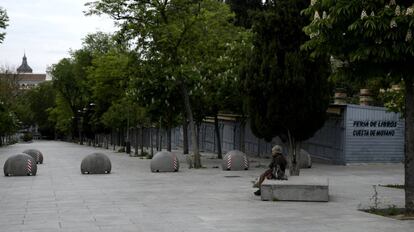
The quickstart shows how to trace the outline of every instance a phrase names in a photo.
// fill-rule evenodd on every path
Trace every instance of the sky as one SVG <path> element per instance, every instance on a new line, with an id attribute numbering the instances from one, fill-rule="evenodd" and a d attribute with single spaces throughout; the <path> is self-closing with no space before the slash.
<path id="1" fill-rule="evenodd" d="M 28 64 L 33 69 L 33 73 L 45 73 L 48 66 L 56 63 L 61 59 L 69 56 L 69 51 L 81 48 L 82 44 L 82 40 L 87 34 L 94 33 L 98 31 L 109 32 L 115 31 L 112 20 L 107 17 L 101 16 L 84 16 L 83 11 L 88 9 L 83 5 L 91 0 L 0 0 L 0 7 L 6 10 L 9 17 L 9 26 L 5 29 L 6 35 L 5 40 L 0 45 L 0 67 L 15 71 L 17 67 L 21 64 L 24 53 L 26 53 Z"/>

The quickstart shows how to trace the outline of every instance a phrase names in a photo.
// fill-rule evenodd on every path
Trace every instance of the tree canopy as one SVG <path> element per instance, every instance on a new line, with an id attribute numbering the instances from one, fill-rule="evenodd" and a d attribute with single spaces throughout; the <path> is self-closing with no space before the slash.
<path id="1" fill-rule="evenodd" d="M 201 71 L 212 61 L 220 58 L 229 48 L 242 29 L 234 26 L 231 22 L 233 17 L 228 6 L 223 2 L 211 0 L 194 1 L 190 0 L 158 1 L 154 0 L 144 1 L 108 0 L 94 1 L 87 4 L 90 8 L 89 14 L 107 14 L 115 20 L 120 28 L 118 37 L 129 41 L 133 46 L 142 64 L 156 64 L 161 68 L 154 70 L 159 72 L 153 77 L 147 75 L 138 77 L 148 79 L 147 83 L 157 85 L 162 80 L 171 80 L 172 87 L 177 86 L 179 92 L 182 96 L 182 102 L 187 115 L 192 133 L 194 160 L 194 167 L 201 167 L 200 158 L 194 123 L 192 100 L 199 93 L 203 93 L 203 88 L 199 87 L 207 77 L 202 75 Z M 167 105 L 172 103 L 167 100 L 161 108 L 168 109 Z M 153 86 L 152 90 L 163 88 L 159 85 Z M 172 93 L 173 88 L 167 88 L 167 93 Z M 174 95 L 164 96 L 164 99 L 169 99 Z M 163 96 L 161 92 L 155 92 L 156 95 Z M 137 92 L 138 96 L 143 95 Z"/>
<path id="2" fill-rule="evenodd" d="M 9 18 L 8 18 L 6 10 L 4 8 L 0 7 L 0 29 L 6 29 L 6 28 L 8 25 Z M 6 32 L 0 32 L 0 44 L 2 43 L 5 37 Z"/>
<path id="3" fill-rule="evenodd" d="M 317 57 L 329 55 L 341 61 L 342 66 L 336 71 L 349 78 L 369 78 L 373 76 L 388 77 L 404 81 L 405 91 L 405 181 L 406 210 L 414 213 L 414 86 L 414 71 L 411 66 L 414 60 L 414 44 L 412 40 L 412 32 L 414 24 L 414 6 L 411 0 L 368 0 L 364 1 L 356 0 L 331 0 L 327 1 L 313 0 L 303 13 L 314 20 L 303 29 L 310 36 L 310 40 L 303 45 L 303 49 L 310 52 L 313 57 Z"/>
<path id="4" fill-rule="evenodd" d="M 248 63 L 241 75 L 247 95 L 246 104 L 250 118 L 252 131 L 255 135 L 268 141 L 277 136 L 289 142 L 289 150 L 293 164 L 291 167 L 296 165 L 296 151 L 300 141 L 310 138 L 324 123 L 330 96 L 329 86 L 327 79 L 329 75 L 329 65 L 327 57 L 321 57 L 314 60 L 310 59 L 308 53 L 300 50 L 300 45 L 306 41 L 307 37 L 302 31 L 302 27 L 308 24 L 308 18 L 300 14 L 301 10 L 307 5 L 307 1 L 302 0 L 270 1 L 264 6 L 264 10 L 256 14 L 253 30 L 255 34 L 253 41 L 254 46 Z M 293 171 L 291 168 L 291 173 L 299 174 L 299 170 Z"/>

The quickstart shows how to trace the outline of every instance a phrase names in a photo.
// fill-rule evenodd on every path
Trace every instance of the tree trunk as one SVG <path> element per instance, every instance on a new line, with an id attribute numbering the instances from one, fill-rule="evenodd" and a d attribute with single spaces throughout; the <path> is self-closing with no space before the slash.
<path id="1" fill-rule="evenodd" d="M 200 134 L 200 126 L 201 126 L 198 122 L 196 125 L 196 130 L 197 134 L 196 135 L 198 147 L 200 148 L 200 139 L 201 141 Z"/>
<path id="2" fill-rule="evenodd" d="M 159 147 L 160 144 L 159 137 L 160 139 L 159 135 L 160 131 L 158 127 L 156 130 L 156 150 L 159 151 L 160 150 Z"/>
<path id="3" fill-rule="evenodd" d="M 193 163 L 194 161 L 194 168 L 201 168 L 201 160 L 197 139 L 196 131 L 196 127 L 194 122 L 193 115 L 190 103 L 189 96 L 186 85 L 183 80 L 180 80 L 180 84 L 182 93 L 183 95 L 185 108 L 189 122 L 191 132 L 192 146 L 192 147 L 194 158 Z"/>
<path id="4" fill-rule="evenodd" d="M 188 126 L 187 117 L 184 118 L 183 127 L 183 154 L 189 154 L 188 137 Z"/>
<path id="5" fill-rule="evenodd" d="M 405 118 L 405 203 L 406 213 L 414 213 L 414 91 L 413 82 L 411 78 L 406 78 L 405 83 L 406 93 L 405 107 L 406 111 Z"/>
<path id="6" fill-rule="evenodd" d="M 290 132 L 291 131 L 288 131 L 289 155 L 289 159 L 288 157 L 290 175 L 293 176 L 299 176 L 300 172 L 300 164 L 299 160 L 300 146 L 300 142 L 297 142 L 293 137 Z"/>
<path id="7" fill-rule="evenodd" d="M 138 156 L 139 152 L 139 128 L 138 126 L 133 130 L 135 130 L 135 134 L 134 132 L 135 138 L 135 154 L 133 155 Z"/>
<path id="8" fill-rule="evenodd" d="M 125 146 L 126 146 L 125 150 L 127 154 L 131 154 L 131 142 L 130 133 L 130 129 L 128 126 L 126 129 L 126 137 Z"/>
<path id="9" fill-rule="evenodd" d="M 140 147 L 141 149 L 141 156 L 145 155 L 144 154 L 144 128 L 145 127 L 141 126 L 141 131 L 140 129 L 141 135 Z"/>
<path id="10" fill-rule="evenodd" d="M 123 132 L 122 128 L 118 130 L 117 128 L 117 146 L 121 146 L 121 134 L 123 134 Z"/>
<path id="11" fill-rule="evenodd" d="M 150 147 L 151 157 L 153 157 L 154 153 L 153 145 L 153 141 L 152 128 L 148 128 L 150 129 Z"/>
<path id="12" fill-rule="evenodd" d="M 115 151 L 116 149 L 116 143 L 115 139 L 116 135 L 116 131 L 114 134 L 114 130 L 112 130 L 111 137 L 111 142 L 113 146 L 113 150 Z"/>
<path id="13" fill-rule="evenodd" d="M 172 148 L 171 143 L 171 136 L 172 136 L 171 132 L 171 128 L 168 128 L 167 131 L 167 151 L 171 152 Z"/>
<path id="14" fill-rule="evenodd" d="M 215 114 L 214 119 L 215 132 L 216 132 L 217 145 L 218 159 L 222 159 L 222 153 L 221 144 L 220 133 L 218 121 L 218 117 L 217 114 Z"/>
<path id="15" fill-rule="evenodd" d="M 159 141 L 159 151 L 162 151 L 163 145 L 162 147 L 163 142 L 162 137 L 163 139 L 162 135 L 162 131 L 160 128 L 160 131 L 159 136 L 160 134 Z"/>
<path id="16" fill-rule="evenodd" d="M 238 124 L 234 123 L 233 130 L 233 149 L 236 150 L 237 148 L 236 143 L 236 139 L 237 135 L 236 134 L 237 129 L 237 125 Z"/>
<path id="17" fill-rule="evenodd" d="M 240 151 L 244 152 L 245 154 L 245 129 L 246 121 L 243 117 L 240 123 L 240 130 L 239 134 L 240 138 L 239 136 L 240 142 Z"/>

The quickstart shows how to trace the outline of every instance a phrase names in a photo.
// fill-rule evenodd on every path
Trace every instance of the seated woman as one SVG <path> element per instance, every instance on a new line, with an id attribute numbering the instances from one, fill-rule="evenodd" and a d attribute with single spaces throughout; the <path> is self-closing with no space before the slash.
<path id="1" fill-rule="evenodd" d="M 261 184 L 262 184 L 265 179 L 265 178 L 270 179 L 287 180 L 287 176 L 285 175 L 285 171 L 287 164 L 287 163 L 286 159 L 282 153 L 282 147 L 279 145 L 275 145 L 272 149 L 272 160 L 270 164 L 269 165 L 269 169 L 268 169 L 262 174 L 261 175 L 257 183 L 255 183 L 253 187 L 260 188 L 254 193 L 255 195 L 259 195 L 261 194 L 260 189 Z"/>

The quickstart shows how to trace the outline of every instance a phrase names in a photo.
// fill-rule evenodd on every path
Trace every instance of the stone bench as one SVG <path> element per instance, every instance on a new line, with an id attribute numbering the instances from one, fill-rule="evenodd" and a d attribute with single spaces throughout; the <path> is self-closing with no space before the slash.
<path id="1" fill-rule="evenodd" d="M 300 176 L 290 176 L 288 181 L 282 180 L 270 180 L 266 179 L 262 184 L 261 189 L 261 200 L 266 201 L 308 201 L 327 202 L 329 199 L 329 187 L 328 178 L 324 177 Z"/>

